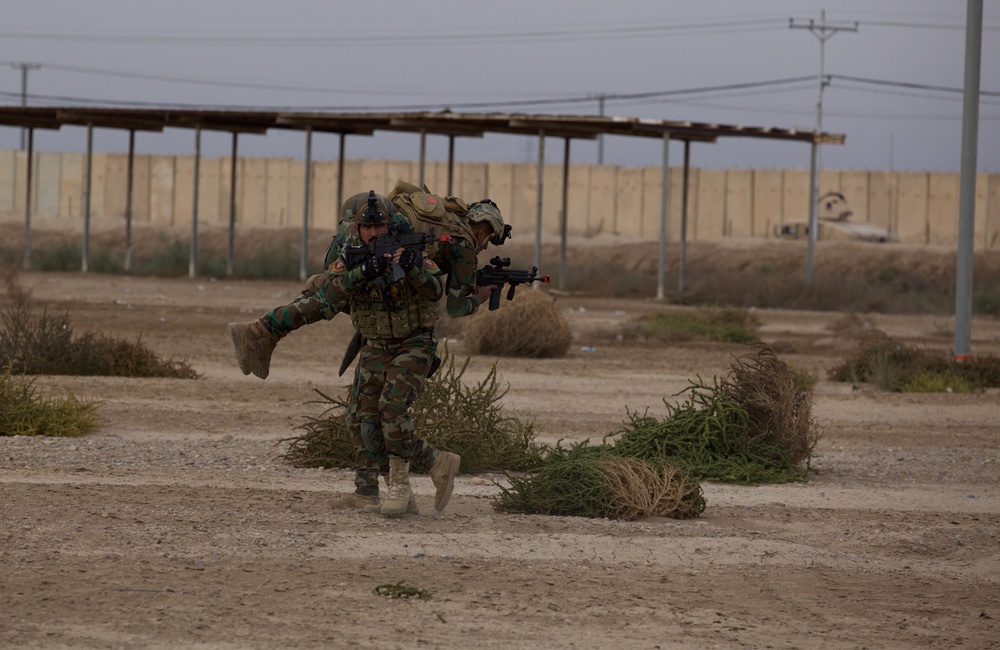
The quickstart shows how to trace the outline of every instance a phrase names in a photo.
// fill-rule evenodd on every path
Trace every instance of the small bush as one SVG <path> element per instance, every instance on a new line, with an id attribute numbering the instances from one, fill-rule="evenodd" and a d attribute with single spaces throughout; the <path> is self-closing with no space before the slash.
<path id="1" fill-rule="evenodd" d="M 0 366 L 11 368 L 14 372 L 32 375 L 46 374 L 89 376 L 162 377 L 194 379 L 199 376 L 187 363 L 161 359 L 138 341 L 134 343 L 91 332 L 75 337 L 67 313 L 57 317 L 49 316 L 46 309 L 35 318 L 28 295 L 16 290 L 14 300 L 0 317 L 4 328 L 0 335 Z"/>
<path id="2" fill-rule="evenodd" d="M 512 512 L 558 516 L 577 516 L 629 520 L 652 516 L 672 517 L 680 519 L 694 517 L 704 512 L 705 502 L 700 485 L 687 479 L 678 468 L 636 458 L 624 457 L 605 452 L 589 453 L 583 444 L 554 452 L 543 467 L 526 477 L 508 476 L 510 487 L 500 486 L 501 491 L 494 501 L 494 509 L 500 512 Z"/>
<path id="3" fill-rule="evenodd" d="M 955 375 L 950 370 L 943 373 L 937 373 L 929 371 L 919 371 L 900 388 L 900 392 L 927 393 L 942 392 L 965 393 L 973 392 L 974 388 L 970 383 Z"/>
<path id="4" fill-rule="evenodd" d="M 797 389 L 792 371 L 765 346 L 759 344 L 751 354 L 735 359 L 729 376 L 711 385 L 695 381 L 684 391 L 689 397 L 676 407 L 665 401 L 669 415 L 662 420 L 629 411 L 630 422 L 621 430 L 605 436 L 601 445 L 591 446 L 588 440 L 565 448 L 558 446 L 547 455 L 545 464 L 524 476 L 508 476 L 509 488 L 502 487 L 493 507 L 499 511 L 633 519 L 653 515 L 677 517 L 696 516 L 705 509 L 699 479 L 748 484 L 802 481 L 808 471 L 810 458 L 819 436 L 814 430 L 811 413 L 812 393 Z"/>
<path id="5" fill-rule="evenodd" d="M 44 397 L 37 392 L 33 380 L 22 376 L 12 375 L 11 370 L 7 367 L 0 376 L 0 435 L 10 436 L 14 435 L 79 436 L 94 430 L 97 426 L 95 416 L 98 402 L 82 402 L 69 395 L 64 398 Z"/>
<path id="6" fill-rule="evenodd" d="M 642 317 L 639 321 L 639 328 L 626 326 L 623 330 L 623 338 L 633 339 L 637 337 L 672 342 L 694 339 L 710 340 L 731 343 L 752 343 L 758 340 L 759 319 L 748 311 L 735 309 L 699 309 L 695 311 L 679 311 L 659 312 Z"/>
<path id="7" fill-rule="evenodd" d="M 493 312 L 482 307 L 464 323 L 463 333 L 470 353 L 475 353 L 513 357 L 548 358 L 562 357 L 566 354 L 572 337 L 567 319 L 556 307 L 554 301 L 544 292 L 530 288 L 517 289 L 513 301 L 501 300 L 501 307 Z"/>
<path id="8" fill-rule="evenodd" d="M 485 378 L 475 385 L 467 385 L 461 380 L 472 358 L 468 358 L 460 368 L 456 368 L 454 358 L 445 347 L 440 368 L 425 384 L 421 395 L 411 406 L 410 413 L 418 436 L 434 447 L 460 454 L 462 458 L 462 472 L 469 473 L 496 470 L 523 471 L 541 464 L 545 448 L 535 442 L 534 425 L 504 415 L 500 401 L 506 393 L 494 364 Z M 330 407 L 319 417 L 307 416 L 305 424 L 296 428 L 305 431 L 302 435 L 288 440 L 289 446 L 284 459 L 295 467 L 354 467 L 354 452 L 345 420 L 347 398 L 333 398 L 317 391 Z"/>
<path id="9" fill-rule="evenodd" d="M 872 329 L 863 333 L 859 338 L 857 351 L 850 357 L 828 371 L 828 376 L 835 381 L 848 381 L 858 383 L 871 383 L 885 390 L 901 392 L 929 392 L 946 391 L 949 387 L 955 392 L 965 390 L 979 390 L 991 387 L 1000 387 L 1000 358 L 991 355 L 958 362 L 949 354 L 920 349 L 898 342 L 879 330 Z"/>

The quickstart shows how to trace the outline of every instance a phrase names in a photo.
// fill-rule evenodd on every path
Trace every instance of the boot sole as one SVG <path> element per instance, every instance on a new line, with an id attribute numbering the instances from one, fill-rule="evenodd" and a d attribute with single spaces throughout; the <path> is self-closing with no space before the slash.
<path id="1" fill-rule="evenodd" d="M 228 327 L 233 342 L 235 355 L 240 369 L 244 375 L 248 375 L 251 373 L 251 369 L 248 363 L 244 361 L 239 351 L 240 349 L 240 337 L 238 325 L 237 323 L 229 323 Z"/>
<path id="2" fill-rule="evenodd" d="M 444 493 L 440 498 L 436 498 L 433 510 L 433 516 L 438 517 L 448 504 L 453 493 L 455 480 L 460 469 L 461 461 L 461 457 L 456 454 L 456 460 L 448 469 L 446 475 L 448 482 L 447 488 Z"/>

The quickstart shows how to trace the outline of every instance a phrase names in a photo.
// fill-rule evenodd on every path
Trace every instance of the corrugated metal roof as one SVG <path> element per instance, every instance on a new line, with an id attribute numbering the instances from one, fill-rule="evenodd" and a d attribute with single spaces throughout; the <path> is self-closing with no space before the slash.
<path id="1" fill-rule="evenodd" d="M 0 107 L 0 124 L 9 126 L 58 129 L 65 125 L 157 131 L 167 128 L 195 128 L 246 133 L 265 133 L 268 129 L 306 130 L 365 135 L 380 131 L 426 132 L 435 134 L 476 137 L 488 132 L 533 135 L 544 132 L 545 136 L 593 139 L 602 134 L 656 138 L 669 134 L 671 139 L 712 142 L 721 137 L 741 137 L 839 144 L 844 144 L 845 135 L 802 130 L 607 116 L 575 116 L 509 113 L 455 113 L 449 112 L 345 113 L 239 110 L 94 108 L 68 107 Z"/>

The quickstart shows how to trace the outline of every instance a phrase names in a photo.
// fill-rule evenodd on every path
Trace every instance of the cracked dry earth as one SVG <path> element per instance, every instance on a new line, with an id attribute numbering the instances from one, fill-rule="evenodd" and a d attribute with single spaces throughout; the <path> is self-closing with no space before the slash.
<path id="1" fill-rule="evenodd" d="M 250 319 L 298 294 L 299 283 L 136 278 L 32 273 L 17 278 L 50 313 L 68 310 L 76 332 L 99 331 L 141 341 L 163 357 L 189 362 L 203 377 L 197 381 L 41 376 L 36 385 L 45 392 L 101 400 L 99 431 L 77 439 L 0 438 L 0 647 L 9 648 L 749 648 L 1000 648 L 1000 394 L 892 394 L 825 380 L 825 371 L 849 354 L 850 344 L 829 328 L 837 313 L 761 311 L 762 336 L 788 363 L 820 373 L 813 413 L 822 432 L 808 483 L 757 487 L 703 484 L 708 504 L 703 516 L 689 520 L 654 519 L 632 522 L 498 514 L 491 507 L 498 477 L 461 475 L 445 517 L 431 518 L 429 478 L 413 478 L 424 513 L 395 520 L 330 509 L 331 498 L 353 489 L 351 472 L 292 469 L 279 456 L 305 416 L 321 414 L 314 390 L 341 391 L 335 371 L 351 331 L 347 318 L 306 328 L 281 342 L 267 381 L 241 375 L 235 364 L 225 324 Z M 654 302 L 565 297 L 558 299 L 576 335 L 568 357 L 554 360 L 499 359 L 498 370 L 511 388 L 503 403 L 509 413 L 534 420 L 540 441 L 595 439 L 620 427 L 629 408 L 664 414 L 663 403 L 694 378 L 724 374 L 741 346 L 694 343 L 641 347 L 606 342 L 619 323 L 657 307 Z M 872 324 L 907 342 L 948 350 L 952 346 L 947 318 L 868 315 Z M 1000 353 L 1000 320 L 976 319 L 972 347 L 978 354 Z M 376 586 L 401 581 L 432 593 L 432 599 L 385 599 L 372 593 Z M 466 376 L 482 378 L 496 358 L 475 358 Z"/>

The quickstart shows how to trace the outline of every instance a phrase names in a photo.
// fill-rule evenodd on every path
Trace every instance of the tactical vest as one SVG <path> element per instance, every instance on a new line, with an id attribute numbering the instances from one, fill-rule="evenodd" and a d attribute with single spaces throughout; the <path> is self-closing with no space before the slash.
<path id="1" fill-rule="evenodd" d="M 428 232 L 432 227 L 436 236 L 447 235 L 454 239 L 463 239 L 474 245 L 476 238 L 465 216 L 468 210 L 468 205 L 458 197 L 444 197 L 430 193 L 426 186 L 422 189 L 410 183 L 400 180 L 387 197 L 399 212 L 405 216 L 417 232 Z M 424 253 L 443 266 L 447 263 L 439 254 L 440 244 L 434 244 Z"/>
<path id="2" fill-rule="evenodd" d="M 381 288 L 372 287 L 355 295 L 351 301 L 351 318 L 357 331 L 376 344 L 380 341 L 406 338 L 421 330 L 433 329 L 439 315 L 438 303 L 418 297 L 404 281 Z"/>

